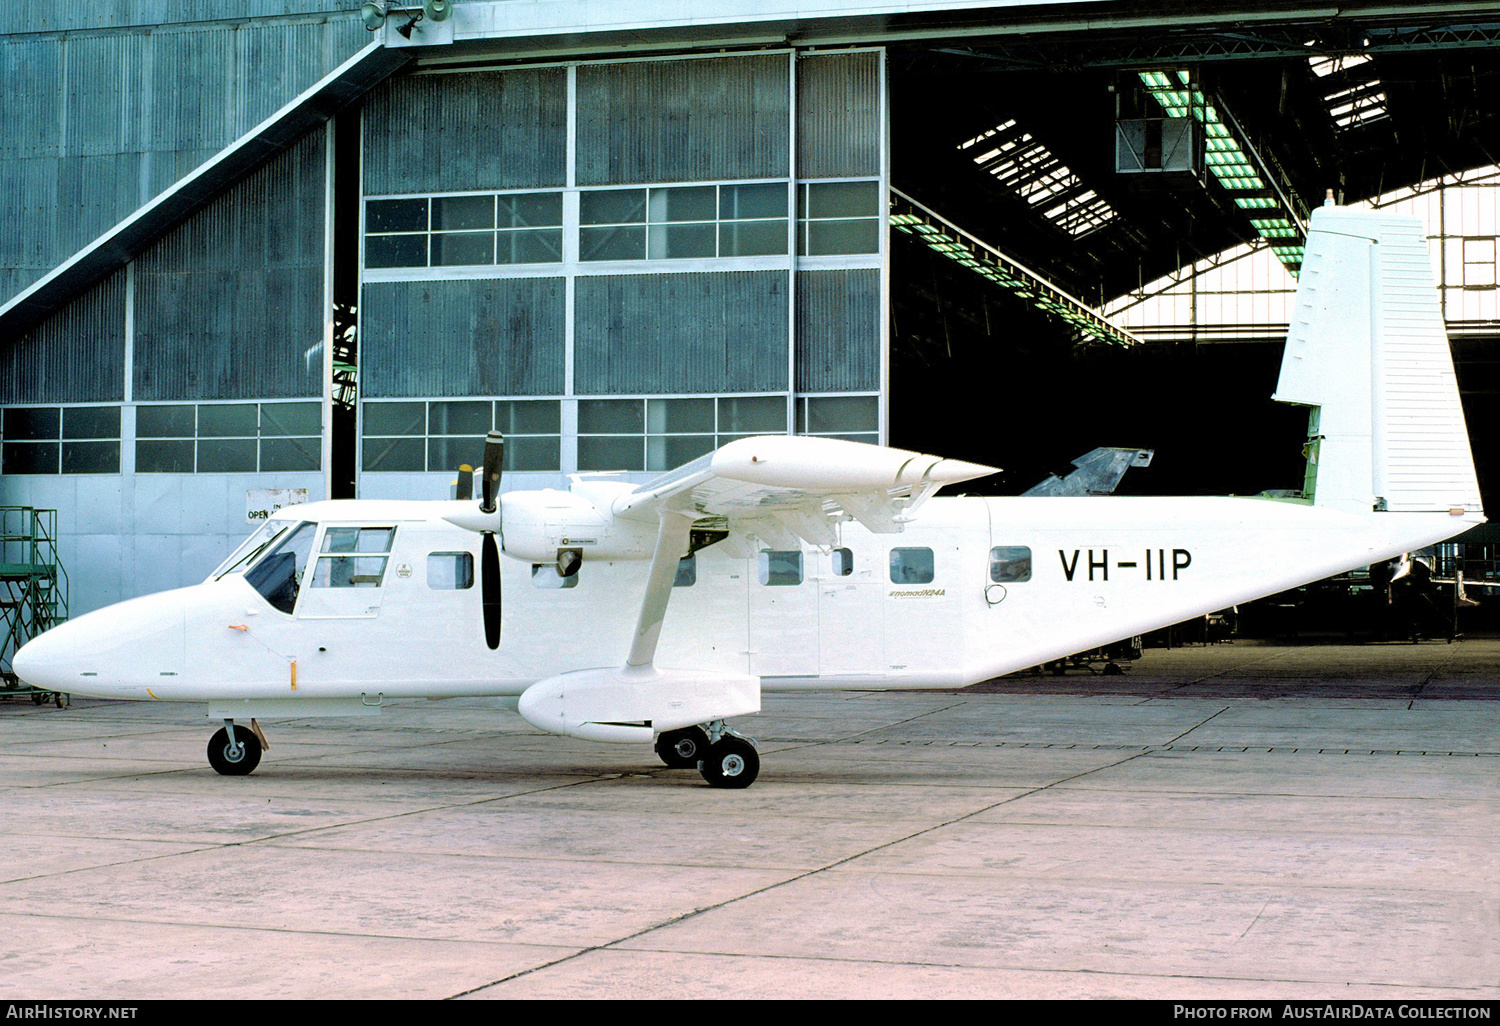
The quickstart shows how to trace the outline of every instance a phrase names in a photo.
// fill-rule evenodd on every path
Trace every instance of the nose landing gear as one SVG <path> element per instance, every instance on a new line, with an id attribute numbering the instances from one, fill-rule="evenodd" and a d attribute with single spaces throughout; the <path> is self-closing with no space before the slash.
<path id="1" fill-rule="evenodd" d="M 221 775 L 248 775 L 258 766 L 264 746 L 257 725 L 252 722 L 252 729 L 241 728 L 237 730 L 233 720 L 225 719 L 225 727 L 216 732 L 209 741 L 207 749 L 208 760 L 213 769 Z"/>

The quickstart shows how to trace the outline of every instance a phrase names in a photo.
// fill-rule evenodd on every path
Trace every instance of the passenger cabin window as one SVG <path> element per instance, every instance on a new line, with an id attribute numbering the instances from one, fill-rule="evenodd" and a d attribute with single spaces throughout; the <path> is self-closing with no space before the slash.
<path id="1" fill-rule="evenodd" d="M 774 586 L 790 586 L 801 585 L 803 578 L 802 554 L 800 550 L 760 550 L 758 557 L 758 578 L 761 585 Z"/>
<path id="2" fill-rule="evenodd" d="M 696 554 L 691 554 L 680 559 L 673 585 L 673 587 L 692 587 L 696 582 Z"/>
<path id="3" fill-rule="evenodd" d="M 935 577 L 935 567 L 933 551 L 927 547 L 893 548 L 890 553 L 890 579 L 893 584 L 922 584 L 931 583 Z"/>
<path id="4" fill-rule="evenodd" d="M 995 583 L 1016 583 L 1029 581 L 1031 577 L 1031 552 L 1028 546 L 998 546 L 990 550 L 989 568 L 990 580 Z"/>
<path id="5" fill-rule="evenodd" d="M 474 582 L 473 561 L 472 553 L 467 552 L 439 552 L 429 554 L 427 561 L 427 582 L 430 590 L 463 590 L 471 588 Z"/>
<path id="6" fill-rule="evenodd" d="M 291 614 L 297 601 L 301 580 L 311 553 L 316 525 L 303 521 L 245 574 L 245 580 L 261 594 L 270 605 L 282 612 Z"/>
<path id="7" fill-rule="evenodd" d="M 331 527 L 326 529 L 311 586 L 316 588 L 380 587 L 394 537 L 395 527 Z"/>
<path id="8" fill-rule="evenodd" d="M 576 572 L 569 576 L 564 577 L 559 573 L 555 564 L 533 564 L 531 570 L 532 582 L 535 587 L 548 590 L 556 590 L 573 588 L 578 585 L 581 574 Z"/>
<path id="9" fill-rule="evenodd" d="M 851 549 L 841 547 L 832 549 L 832 571 L 835 576 L 848 576 L 852 574 L 853 568 L 853 554 Z"/>

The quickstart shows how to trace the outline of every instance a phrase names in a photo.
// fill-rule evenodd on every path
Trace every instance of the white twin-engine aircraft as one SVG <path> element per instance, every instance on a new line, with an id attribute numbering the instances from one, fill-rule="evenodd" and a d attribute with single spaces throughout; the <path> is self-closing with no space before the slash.
<path id="1" fill-rule="evenodd" d="M 780 436 L 744 438 L 638 487 L 609 478 L 577 476 L 567 490 L 499 492 L 502 439 L 489 437 L 479 501 L 322 501 L 280 510 L 201 585 L 123 602 L 54 627 L 15 655 L 15 672 L 37 687 L 91 697 L 203 702 L 223 725 L 208 744 L 209 763 L 221 774 L 251 773 L 266 745 L 259 719 L 371 714 L 390 698 L 519 695 L 518 712 L 536 728 L 590 740 L 652 743 L 667 766 L 696 766 L 712 786 L 748 787 L 760 769 L 756 746 L 724 721 L 759 711 L 762 690 L 957 688 L 1434 544 L 1484 520 L 1460 402 L 1420 224 L 1328 206 L 1315 212 L 1276 398 L 1311 408 L 1306 495 L 1297 498 L 931 497 L 941 487 L 987 475 L 994 468 L 844 440 Z"/>

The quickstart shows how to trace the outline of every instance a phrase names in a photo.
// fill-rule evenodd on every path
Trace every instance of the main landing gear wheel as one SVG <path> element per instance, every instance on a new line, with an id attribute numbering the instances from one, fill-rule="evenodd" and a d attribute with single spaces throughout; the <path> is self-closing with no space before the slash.
<path id="1" fill-rule="evenodd" d="M 655 751 L 665 765 L 671 768 L 696 768 L 710 745 L 708 734 L 702 727 L 693 726 L 661 733 L 655 743 Z"/>
<path id="2" fill-rule="evenodd" d="M 259 741 L 251 730 L 237 725 L 235 732 L 235 744 L 231 745 L 227 729 L 222 727 L 212 737 L 208 744 L 207 752 L 209 763 L 216 772 L 222 775 L 249 775 L 257 766 L 261 757 L 262 749 Z"/>
<path id="3" fill-rule="evenodd" d="M 753 744 L 746 739 L 730 734 L 725 734 L 715 743 L 708 747 L 698 767 L 703 778 L 713 787 L 742 789 L 751 785 L 757 777 L 759 769 L 759 755 Z"/>

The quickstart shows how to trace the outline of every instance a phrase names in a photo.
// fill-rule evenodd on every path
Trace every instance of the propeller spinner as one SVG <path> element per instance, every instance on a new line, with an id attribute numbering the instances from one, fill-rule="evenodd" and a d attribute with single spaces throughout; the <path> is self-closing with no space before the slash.
<path id="1" fill-rule="evenodd" d="M 497 649 L 500 643 L 502 611 L 501 578 L 498 548 L 494 531 L 490 530 L 482 532 L 481 559 L 481 593 L 484 630 L 487 644 L 491 650 Z M 500 432 L 492 431 L 487 434 L 482 467 L 480 511 L 486 514 L 494 514 L 498 507 L 498 495 L 503 463 L 503 436 Z"/>

